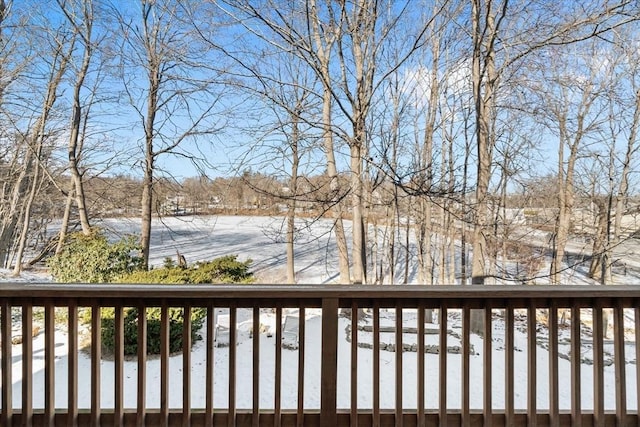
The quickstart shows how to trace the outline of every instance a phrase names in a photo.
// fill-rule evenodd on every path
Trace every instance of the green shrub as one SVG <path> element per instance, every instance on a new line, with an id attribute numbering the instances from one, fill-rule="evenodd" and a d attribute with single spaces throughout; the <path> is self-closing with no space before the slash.
<path id="1" fill-rule="evenodd" d="M 159 354 L 161 349 L 161 308 L 157 307 L 146 308 L 147 330 L 147 354 Z M 137 334 L 138 316 L 138 307 L 124 308 L 124 355 L 137 355 L 138 338 Z M 174 353 L 182 350 L 183 340 L 184 309 L 180 308 L 169 308 L 169 352 Z M 107 353 L 112 353 L 115 349 L 115 310 L 111 308 L 101 308 L 101 333 L 102 345 Z M 192 308 L 191 313 L 191 335 L 192 343 L 202 338 L 197 333 L 202 326 L 206 315 L 206 308 Z M 82 321 L 90 322 L 90 313 L 88 309 Z"/>
<path id="2" fill-rule="evenodd" d="M 188 268 L 176 266 L 170 259 L 165 260 L 164 267 L 147 271 L 142 269 L 142 258 L 138 256 L 139 250 L 135 236 L 128 236 L 115 243 L 109 243 L 105 235 L 99 230 L 95 230 L 89 236 L 78 233 L 71 234 L 61 253 L 49 260 L 50 271 L 58 282 L 74 282 L 97 283 L 107 282 L 130 283 L 181 284 L 228 283 L 251 283 L 255 279 L 249 269 L 251 261 L 239 262 L 236 255 L 225 256 L 206 262 L 199 262 Z M 156 354 L 160 352 L 161 308 L 147 308 L 147 354 Z M 184 310 L 180 308 L 169 308 L 169 352 L 176 352 L 182 349 Z M 126 355 L 135 355 L 137 351 L 137 308 L 127 308 L 124 312 L 124 350 Z M 115 312 L 113 308 L 102 308 L 101 313 L 101 336 L 103 346 L 107 352 L 113 352 L 115 345 Z M 200 339 L 197 331 L 201 328 L 206 312 L 204 308 L 192 308 L 192 342 Z M 87 324 L 91 319 L 91 311 L 87 310 L 82 318 Z"/>
<path id="3" fill-rule="evenodd" d="M 128 274 L 118 276 L 116 281 L 122 283 L 188 284 L 225 283 L 250 283 L 254 280 L 253 273 L 249 271 L 251 260 L 243 262 L 237 261 L 237 255 L 229 255 L 205 262 L 199 262 L 190 267 L 180 267 L 166 259 L 163 267 L 147 271 L 141 270 L 134 271 Z M 146 314 L 147 322 L 147 354 L 158 354 L 160 350 L 160 308 L 147 308 Z M 169 308 L 169 352 L 176 352 L 182 350 L 182 335 L 184 315 L 183 308 Z M 124 315 L 125 354 L 132 355 L 137 354 L 137 324 L 138 308 L 126 308 Z M 114 308 L 107 308 L 102 310 L 102 342 L 106 351 L 113 351 L 115 345 Z M 206 308 L 193 308 L 191 313 L 192 325 L 192 343 L 202 338 L 196 333 L 201 327 L 206 315 Z"/>
<path id="4" fill-rule="evenodd" d="M 110 243 L 104 233 L 99 229 L 94 229 L 91 234 L 87 235 L 79 232 L 70 234 L 61 253 L 48 259 L 48 265 L 52 275 L 56 281 L 67 283 L 71 282 L 98 283 L 111 282 L 119 276 L 138 270 L 142 267 L 143 261 L 139 254 L 139 248 L 136 236 L 127 236 L 114 243 Z"/>
<path id="5" fill-rule="evenodd" d="M 177 267 L 172 263 L 165 260 L 164 267 L 147 271 L 139 270 L 118 277 L 117 282 L 124 283 L 146 283 L 169 284 L 200 284 L 223 283 L 252 283 L 254 279 L 253 273 L 248 270 L 253 260 L 241 262 L 237 260 L 237 255 L 229 255 L 209 261 L 196 263 L 190 267 Z"/>

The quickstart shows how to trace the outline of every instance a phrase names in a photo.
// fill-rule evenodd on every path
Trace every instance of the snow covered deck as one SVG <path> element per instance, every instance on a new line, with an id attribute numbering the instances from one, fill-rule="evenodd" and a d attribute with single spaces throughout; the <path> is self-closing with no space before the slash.
<path id="1" fill-rule="evenodd" d="M 640 332 L 640 286 L 322 286 L 222 286 L 5 284 L 0 287 L 1 425 L 239 425 L 317 425 L 333 427 L 347 425 L 638 425 L 640 380 L 636 362 L 640 357 L 636 337 Z M 124 356 L 123 308 L 162 308 L 161 335 L 169 337 L 168 307 L 207 308 L 207 319 L 200 333 L 204 340 L 191 343 L 191 322 L 183 324 L 183 352 L 170 355 L 168 338 L 162 340 L 160 357 L 147 355 L 143 344 L 134 358 Z M 115 307 L 115 354 L 103 359 L 99 316 L 92 316 L 88 326 L 79 321 L 79 315 L 86 306 L 94 313 L 101 307 Z M 146 343 L 146 317 L 138 316 L 138 342 Z M 472 317 L 483 320 L 482 336 L 471 332 Z M 345 309 L 360 316 L 345 315 Z"/>

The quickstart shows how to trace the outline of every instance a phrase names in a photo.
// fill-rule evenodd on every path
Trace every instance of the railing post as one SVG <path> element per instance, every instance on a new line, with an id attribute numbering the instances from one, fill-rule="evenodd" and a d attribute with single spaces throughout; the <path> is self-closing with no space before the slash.
<path id="1" fill-rule="evenodd" d="M 44 345 L 45 355 L 45 364 L 44 373 L 45 377 L 44 390 L 45 401 L 44 406 L 45 422 L 43 423 L 47 426 L 55 426 L 55 334 L 55 322 L 54 313 L 55 308 L 52 301 L 47 301 L 44 306 L 45 314 L 45 341 Z M 92 370 L 93 368 L 93 357 L 92 359 Z M 91 386 L 93 389 L 93 381 Z"/>
<path id="2" fill-rule="evenodd" d="M 101 410 L 102 412 L 101 401 L 101 361 L 102 357 L 101 330 L 101 303 L 97 300 L 92 306 L 91 329 L 91 399 L 91 425 L 95 427 L 100 426 Z M 53 358 L 55 346 L 52 334 L 51 343 L 51 368 L 53 372 L 55 364 Z M 52 417 L 53 425 L 55 425 L 54 417 L 55 413 L 54 397 L 52 397 Z M 51 324 L 53 327 L 53 308 L 51 306 Z"/>
<path id="3" fill-rule="evenodd" d="M 322 301 L 322 346 L 321 377 L 321 427 L 335 427 L 337 423 L 336 397 L 337 379 L 337 353 L 338 321 L 338 298 L 324 298 Z"/>

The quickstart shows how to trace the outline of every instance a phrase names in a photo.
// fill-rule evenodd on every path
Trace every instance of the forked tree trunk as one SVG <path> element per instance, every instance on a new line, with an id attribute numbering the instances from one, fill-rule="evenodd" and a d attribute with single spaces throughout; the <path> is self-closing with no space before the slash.
<path id="1" fill-rule="evenodd" d="M 329 64 L 332 47 L 337 33 L 326 32 L 321 27 L 321 19 L 316 4 L 316 0 L 309 0 L 309 13 L 311 35 L 314 47 L 319 63 L 317 71 L 323 86 L 322 103 L 322 136 L 327 166 L 327 174 L 330 181 L 331 203 L 330 209 L 334 222 L 334 226 L 338 256 L 340 283 L 345 284 L 351 283 L 348 248 L 343 221 L 343 207 L 341 191 L 338 178 L 332 128 L 332 94 L 330 85 L 331 77 Z"/>

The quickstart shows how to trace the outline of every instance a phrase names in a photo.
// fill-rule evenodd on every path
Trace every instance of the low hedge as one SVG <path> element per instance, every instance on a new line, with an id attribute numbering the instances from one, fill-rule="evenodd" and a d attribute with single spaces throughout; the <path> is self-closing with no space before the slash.
<path id="1" fill-rule="evenodd" d="M 249 271 L 251 260 L 239 262 L 236 255 L 229 255 L 204 262 L 199 262 L 190 267 L 183 267 L 177 266 L 170 260 L 165 261 L 164 267 L 147 271 L 139 270 L 118 277 L 117 282 L 124 283 L 188 284 L 233 283 L 250 283 L 254 280 L 253 273 Z M 146 312 L 147 324 L 147 354 L 159 354 L 161 346 L 161 311 L 160 307 L 148 308 Z M 124 312 L 124 350 L 126 355 L 135 355 L 137 351 L 138 308 L 127 308 Z M 169 352 L 176 352 L 181 351 L 183 343 L 182 337 L 184 318 L 184 310 L 180 308 L 169 308 Z M 101 312 L 102 322 L 102 342 L 105 350 L 111 352 L 115 346 L 115 312 L 113 308 L 106 308 Z M 191 341 L 195 342 L 201 339 L 198 332 L 204 321 L 207 309 L 194 307 L 191 312 Z"/>
<path id="2" fill-rule="evenodd" d="M 170 259 L 165 260 L 164 267 L 146 271 L 142 270 L 134 271 L 118 277 L 117 282 L 122 283 L 146 283 L 169 284 L 209 284 L 252 283 L 254 280 L 253 273 L 249 271 L 252 260 L 248 260 L 243 262 L 237 260 L 237 255 L 227 255 L 210 261 L 196 262 L 193 266 L 185 267 L 176 266 Z"/>

